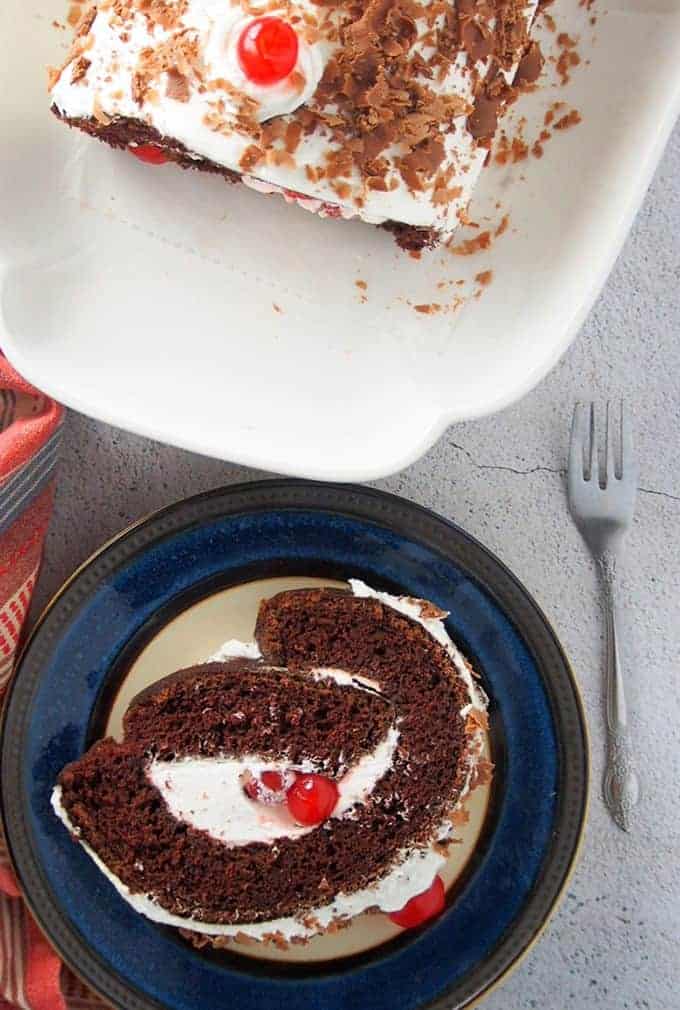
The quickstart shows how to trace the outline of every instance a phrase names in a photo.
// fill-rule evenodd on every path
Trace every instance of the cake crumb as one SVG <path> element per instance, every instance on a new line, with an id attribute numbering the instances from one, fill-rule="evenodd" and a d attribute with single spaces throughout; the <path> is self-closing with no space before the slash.
<path id="1" fill-rule="evenodd" d="M 246 946 L 251 946 L 258 943 L 257 939 L 242 931 L 238 931 L 233 937 L 233 941 L 238 944 Z"/>
<path id="2" fill-rule="evenodd" d="M 557 73 L 563 86 L 569 83 L 570 79 L 570 71 L 581 63 L 579 54 L 576 50 L 577 40 L 573 38 L 566 32 L 561 32 L 557 37 L 557 44 L 561 51 L 555 63 Z"/>
<path id="3" fill-rule="evenodd" d="M 74 3 L 69 7 L 67 15 L 67 23 L 72 28 L 76 28 L 82 17 L 82 6 Z"/>
<path id="4" fill-rule="evenodd" d="M 282 311 L 281 307 L 276 303 L 274 302 L 272 303 L 274 311 L 280 314 L 282 314 L 283 309 Z"/>
<path id="5" fill-rule="evenodd" d="M 494 233 L 494 237 L 499 237 L 503 235 L 507 230 L 509 225 L 509 214 L 506 213 L 502 218 Z"/>
<path id="6" fill-rule="evenodd" d="M 417 304 L 413 306 L 414 310 L 419 313 L 428 315 L 437 313 L 442 310 L 442 306 L 438 303 L 428 303 L 424 304 Z"/>
<path id="7" fill-rule="evenodd" d="M 470 781 L 470 789 L 471 791 L 481 785 L 485 785 L 491 782 L 494 766 L 492 762 L 481 759 L 473 769 Z"/>
<path id="8" fill-rule="evenodd" d="M 565 130 L 582 122 L 582 118 L 580 114 L 576 109 L 572 109 L 569 113 L 564 116 L 554 124 L 554 130 Z"/>
<path id="9" fill-rule="evenodd" d="M 463 807 L 458 807 L 452 814 L 450 818 L 452 825 L 457 826 L 464 826 L 470 821 L 470 812 Z"/>
<path id="10" fill-rule="evenodd" d="M 483 287 L 488 286 L 492 282 L 493 278 L 493 270 L 486 270 L 479 273 L 475 276 L 475 281 Z"/>
<path id="11" fill-rule="evenodd" d="M 62 70 L 64 68 L 59 68 L 51 66 L 47 66 L 48 88 L 48 92 L 51 92 L 58 82 L 61 76 Z"/>
<path id="12" fill-rule="evenodd" d="M 506 133 L 501 134 L 498 145 L 498 149 L 495 155 L 496 164 L 505 165 L 509 163 L 515 164 L 527 159 L 529 152 L 529 146 L 524 140 L 521 135 L 522 127 L 520 123 L 519 134 L 510 140 Z"/>
<path id="13" fill-rule="evenodd" d="M 368 286 L 366 281 L 365 281 L 361 279 L 357 279 L 355 282 L 356 287 L 357 287 L 363 291 L 366 291 Z"/>
<path id="14" fill-rule="evenodd" d="M 489 729 L 489 724 L 487 712 L 485 710 L 472 708 L 469 712 L 466 718 L 466 730 L 471 733 L 476 730 L 479 729 L 486 731 Z"/>
<path id="15" fill-rule="evenodd" d="M 436 286 L 438 290 L 442 290 L 448 287 L 457 286 L 462 286 L 466 283 L 464 279 L 449 279 L 451 280 L 442 281 L 438 282 Z"/>
<path id="16" fill-rule="evenodd" d="M 453 254 L 465 256 L 472 255 L 482 250 L 488 249 L 491 244 L 491 232 L 486 229 L 472 239 L 464 240 L 457 245 L 450 247 Z"/>

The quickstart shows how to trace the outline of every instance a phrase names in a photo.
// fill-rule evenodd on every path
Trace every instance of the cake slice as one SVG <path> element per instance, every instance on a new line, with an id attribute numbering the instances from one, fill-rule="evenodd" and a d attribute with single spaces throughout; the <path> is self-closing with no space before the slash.
<path id="1" fill-rule="evenodd" d="M 523 85 L 537 79 L 543 60 L 528 34 L 538 0 L 208 0 L 100 0 L 84 17 L 65 65 L 50 74 L 51 109 L 61 120 L 155 165 L 166 161 L 223 175 L 264 193 L 277 193 L 322 216 L 352 218 L 390 227 L 406 249 L 430 247 L 453 230 L 463 218 L 502 110 L 515 94 L 513 83 L 518 70 Z"/>
<path id="2" fill-rule="evenodd" d="M 481 757 L 486 701 L 467 663 L 451 643 L 438 610 L 428 603 L 378 594 L 359 582 L 349 591 L 316 589 L 286 592 L 262 603 L 255 632 L 261 656 L 206 663 L 171 675 L 136 697 L 125 716 L 123 741 L 104 740 L 62 771 L 53 794 L 53 809 L 128 903 L 151 920 L 177 927 L 196 944 L 223 945 L 231 937 L 300 943 L 317 933 L 344 925 L 364 910 L 382 910 L 398 918 L 412 898 L 434 893 L 433 912 L 442 909 L 443 888 L 437 876 L 453 836 L 455 812 L 468 792 L 491 771 Z"/>

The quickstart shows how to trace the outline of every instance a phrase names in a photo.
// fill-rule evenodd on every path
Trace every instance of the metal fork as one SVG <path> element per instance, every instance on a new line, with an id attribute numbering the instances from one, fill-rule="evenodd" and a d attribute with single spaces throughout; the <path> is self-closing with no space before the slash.
<path id="1" fill-rule="evenodd" d="M 589 412 L 582 404 L 576 404 L 572 425 L 568 472 L 568 494 L 570 511 L 598 566 L 603 594 L 606 625 L 606 704 L 607 752 L 603 791 L 605 801 L 617 825 L 625 831 L 630 830 L 633 809 L 639 799 L 640 788 L 632 757 L 623 680 L 618 644 L 616 591 L 617 587 L 617 567 L 622 551 L 623 540 L 632 520 L 638 484 L 638 470 L 633 453 L 630 425 L 621 404 L 620 423 L 616 425 L 611 407 L 607 402 L 605 441 L 602 454 L 604 466 L 600 465 L 597 436 L 595 406 L 591 403 Z"/>

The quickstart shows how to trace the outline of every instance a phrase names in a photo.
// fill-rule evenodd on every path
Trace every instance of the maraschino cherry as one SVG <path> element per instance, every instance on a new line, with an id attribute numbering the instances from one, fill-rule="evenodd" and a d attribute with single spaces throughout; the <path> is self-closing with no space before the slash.
<path id="1" fill-rule="evenodd" d="M 430 887 L 425 891 L 413 897 L 399 910 L 389 913 L 390 920 L 403 928 L 414 928 L 418 926 L 437 915 L 443 910 L 445 903 L 445 890 L 441 876 L 436 876 Z"/>
<path id="2" fill-rule="evenodd" d="M 287 793 L 287 801 L 289 812 L 297 823 L 307 826 L 319 824 L 330 816 L 337 803 L 339 796 L 339 791 L 335 781 L 318 774 L 299 774 Z"/>
<path id="3" fill-rule="evenodd" d="M 283 773 L 273 770 L 265 770 L 257 777 L 249 775 L 243 785 L 244 792 L 251 800 L 269 805 L 283 803 L 287 800 L 287 791 L 295 779 L 295 773 L 287 771 Z"/>
<path id="4" fill-rule="evenodd" d="M 296 32 L 287 22 L 276 16 L 264 16 L 252 20 L 243 31 L 237 43 L 238 60 L 245 75 L 251 82 L 261 85 L 272 85 L 284 80 L 295 67 L 298 55 L 298 40 Z"/>
<path id="5" fill-rule="evenodd" d="M 276 771 L 263 771 L 260 777 L 263 784 L 269 789 L 276 792 L 281 791 L 284 787 L 284 778 L 282 774 Z"/>
<path id="6" fill-rule="evenodd" d="M 151 144 L 140 144 L 142 145 L 130 146 L 128 148 L 129 152 L 142 161 L 149 164 L 158 165 L 166 163 L 168 159 L 164 152 L 158 146 Z"/>

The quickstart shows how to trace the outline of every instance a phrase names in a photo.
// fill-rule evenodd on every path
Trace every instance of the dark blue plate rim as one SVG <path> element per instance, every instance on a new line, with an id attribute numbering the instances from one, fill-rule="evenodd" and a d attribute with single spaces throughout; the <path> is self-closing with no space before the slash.
<path id="1" fill-rule="evenodd" d="M 129 557 L 173 532 L 217 518 L 270 510 L 301 509 L 330 513 L 379 524 L 451 559 L 485 590 L 520 633 L 541 672 L 553 712 L 559 739 L 560 775 L 554 834 L 533 891 L 512 926 L 486 957 L 455 984 L 426 1005 L 434 1009 L 471 1006 L 493 989 L 534 945 L 566 887 L 578 856 L 586 817 L 589 774 L 587 732 L 581 697 L 568 661 L 546 617 L 516 577 L 489 550 L 456 525 L 426 509 L 390 494 L 364 487 L 289 480 L 269 480 L 221 488 L 180 501 L 141 520 L 114 537 L 77 569 L 46 607 L 25 646 L 7 695 L 3 715 L 2 761 L 3 773 L 1 800 L 9 851 L 28 903 L 39 925 L 64 959 L 84 981 L 110 1002 L 139 1010 L 158 1010 L 159 1004 L 117 974 L 88 945 L 56 904 L 34 851 L 26 820 L 26 803 L 21 772 L 22 743 L 31 701 L 43 664 L 32 660 L 34 651 L 45 651 L 51 639 L 68 624 L 69 617 L 96 587 L 100 578 L 116 567 L 121 557 Z M 60 621 L 50 628 L 46 627 L 58 604 Z M 34 649 L 42 637 L 42 650 Z"/>

